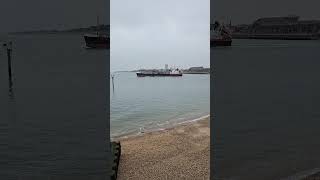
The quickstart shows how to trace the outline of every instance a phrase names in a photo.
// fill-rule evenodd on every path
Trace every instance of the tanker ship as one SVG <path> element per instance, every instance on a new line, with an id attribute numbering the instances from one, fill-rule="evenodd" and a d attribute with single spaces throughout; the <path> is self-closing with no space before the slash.
<path id="1" fill-rule="evenodd" d="M 87 47 L 90 48 L 105 48 L 109 49 L 110 47 L 110 37 L 106 35 L 103 35 L 98 33 L 96 34 L 88 34 L 84 35 L 85 42 Z"/>
<path id="2" fill-rule="evenodd" d="M 165 69 L 159 70 L 144 70 L 136 73 L 138 77 L 153 76 L 151 77 L 158 76 L 182 76 L 182 71 L 177 68 L 175 69 L 168 69 L 168 65 L 166 65 Z"/>
<path id="3" fill-rule="evenodd" d="M 88 48 L 98 48 L 109 49 L 110 47 L 110 36 L 106 34 L 103 34 L 100 32 L 99 17 L 97 17 L 97 32 L 94 34 L 85 34 L 84 37 L 87 49 Z"/>

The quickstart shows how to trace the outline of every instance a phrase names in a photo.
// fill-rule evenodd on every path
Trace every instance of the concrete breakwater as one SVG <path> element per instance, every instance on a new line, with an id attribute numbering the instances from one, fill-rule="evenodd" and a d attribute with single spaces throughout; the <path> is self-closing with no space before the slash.
<path id="1" fill-rule="evenodd" d="M 111 176 L 111 180 L 116 180 L 117 178 L 119 164 L 120 160 L 121 152 L 121 145 L 119 141 L 115 141 L 117 142 L 112 142 L 111 145 L 112 160 L 112 164 L 110 165 L 112 165 Z"/>

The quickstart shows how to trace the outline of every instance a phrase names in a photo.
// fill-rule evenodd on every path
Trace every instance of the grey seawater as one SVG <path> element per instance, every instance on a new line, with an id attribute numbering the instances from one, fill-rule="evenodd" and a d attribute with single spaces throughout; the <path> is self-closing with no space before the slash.
<path id="1" fill-rule="evenodd" d="M 186 74 L 181 77 L 137 77 L 135 72 L 118 72 L 114 74 L 114 91 L 112 87 L 112 82 L 110 82 L 111 104 L 111 136 L 114 137 L 137 134 L 141 131 L 145 132 L 168 128 L 180 123 L 198 118 L 210 114 L 210 75 L 206 74 L 202 75 L 194 75 Z"/>
<path id="2" fill-rule="evenodd" d="M 270 40 L 234 40 L 232 47 L 222 48 L 211 48 L 211 63 L 215 68 L 215 75 L 213 92 L 216 118 L 212 123 L 214 143 L 213 148 L 214 157 L 213 161 L 214 169 L 213 176 L 219 179 L 261 179 L 272 180 L 285 178 L 294 179 L 300 177 L 303 173 L 307 173 L 320 168 L 320 130 L 320 85 L 319 81 L 320 73 L 320 41 L 292 41 Z"/>
<path id="3" fill-rule="evenodd" d="M 14 79 L 12 92 L 9 91 L 8 83 L 7 58 L 3 48 L 0 52 L 0 154 L 0 179 L 107 179 L 108 155 L 109 150 L 107 142 L 109 135 L 107 130 L 108 122 L 106 107 L 107 99 L 106 78 L 109 50 L 88 50 L 84 48 L 84 42 L 81 34 L 59 34 L 53 35 L 45 34 L 43 35 L 22 35 L 6 37 L 13 41 L 13 50 L 12 54 L 13 74 Z"/>

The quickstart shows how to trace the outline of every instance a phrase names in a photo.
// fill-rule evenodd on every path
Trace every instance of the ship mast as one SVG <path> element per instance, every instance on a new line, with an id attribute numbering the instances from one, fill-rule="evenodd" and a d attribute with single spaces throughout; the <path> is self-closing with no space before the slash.
<path id="1" fill-rule="evenodd" d="M 97 16 L 97 35 L 99 35 L 99 16 Z"/>

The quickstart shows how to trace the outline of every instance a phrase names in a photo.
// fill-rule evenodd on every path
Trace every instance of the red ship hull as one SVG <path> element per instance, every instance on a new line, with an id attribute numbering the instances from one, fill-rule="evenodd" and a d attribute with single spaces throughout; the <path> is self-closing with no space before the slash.
<path id="1" fill-rule="evenodd" d="M 85 35 L 84 37 L 86 44 L 87 47 L 90 48 L 98 48 L 109 49 L 110 47 L 110 38 L 106 36 L 95 36 Z"/>
<path id="2" fill-rule="evenodd" d="M 232 40 L 230 39 L 211 39 L 210 41 L 210 45 L 211 47 L 220 46 L 231 46 L 232 44 Z"/>

